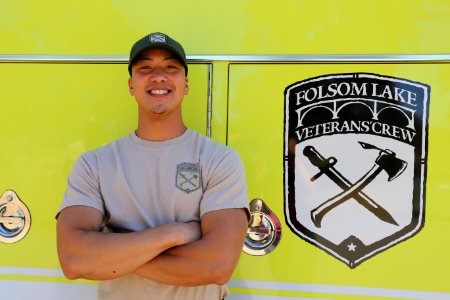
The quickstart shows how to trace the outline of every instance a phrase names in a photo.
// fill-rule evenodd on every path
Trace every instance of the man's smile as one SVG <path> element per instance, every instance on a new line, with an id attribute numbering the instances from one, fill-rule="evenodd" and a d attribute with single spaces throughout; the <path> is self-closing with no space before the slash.
<path id="1" fill-rule="evenodd" d="M 154 87 L 147 90 L 147 91 L 150 95 L 155 96 L 163 96 L 168 95 L 171 91 L 171 89 L 163 87 Z"/>
<path id="2" fill-rule="evenodd" d="M 154 95 L 165 95 L 169 93 L 169 91 L 167 90 L 151 90 L 150 93 Z"/>

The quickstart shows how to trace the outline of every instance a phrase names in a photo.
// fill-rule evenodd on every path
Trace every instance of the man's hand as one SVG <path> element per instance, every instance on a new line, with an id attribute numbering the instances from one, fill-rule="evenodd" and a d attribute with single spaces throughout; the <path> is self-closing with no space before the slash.
<path id="1" fill-rule="evenodd" d="M 179 245 L 187 244 L 195 241 L 200 239 L 202 235 L 200 223 L 198 222 L 190 222 L 186 223 L 173 223 L 180 228 L 178 228 L 178 232 L 180 235 L 180 243 Z"/>

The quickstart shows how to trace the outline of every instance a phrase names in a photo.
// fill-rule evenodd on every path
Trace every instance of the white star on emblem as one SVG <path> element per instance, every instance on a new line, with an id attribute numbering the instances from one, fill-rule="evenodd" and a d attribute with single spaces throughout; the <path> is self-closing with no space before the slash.
<path id="1" fill-rule="evenodd" d="M 353 244 L 353 242 L 349 245 L 347 245 L 348 249 L 348 251 L 352 251 L 355 252 L 356 250 L 356 248 L 357 246 Z"/>

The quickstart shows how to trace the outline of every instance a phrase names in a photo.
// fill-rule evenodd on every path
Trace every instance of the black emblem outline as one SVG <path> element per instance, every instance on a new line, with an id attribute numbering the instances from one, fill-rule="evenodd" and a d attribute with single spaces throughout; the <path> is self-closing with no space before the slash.
<path id="1" fill-rule="evenodd" d="M 408 79 L 365 72 L 356 72 L 354 73 L 343 73 L 327 74 L 309 78 L 298 81 L 286 87 L 284 91 L 284 98 L 283 155 L 284 159 L 283 170 L 284 198 L 284 213 L 286 223 L 292 232 L 310 244 L 315 246 L 345 263 L 353 269 L 366 260 L 398 244 L 411 238 L 421 231 L 425 224 L 425 217 L 426 199 L 425 195 L 426 189 L 428 144 L 428 126 L 430 99 L 431 87 L 426 84 Z M 289 92 L 298 86 L 315 81 L 339 77 L 344 76 L 349 78 L 362 76 L 367 78 L 374 77 L 379 80 L 388 81 L 392 83 L 401 83 L 415 86 L 423 91 L 422 108 L 422 112 L 419 124 L 420 128 L 417 132 L 420 136 L 419 140 L 421 144 L 420 150 L 416 145 L 414 151 L 414 181 L 420 181 L 413 188 L 413 199 L 419 197 L 418 201 L 413 201 L 413 214 L 411 223 L 402 229 L 368 246 L 364 245 L 359 239 L 354 236 L 350 236 L 338 245 L 334 244 L 323 237 L 309 230 L 298 221 L 296 216 L 295 197 L 295 152 L 289 151 L 289 138 L 293 135 L 293 131 L 289 128 L 287 128 L 290 115 L 288 99 Z M 348 243 L 354 246 L 358 247 L 365 246 L 364 252 L 355 257 L 350 256 L 344 257 L 332 250 L 334 249 L 346 248 Z M 288 125 L 292 127 L 293 121 Z"/>

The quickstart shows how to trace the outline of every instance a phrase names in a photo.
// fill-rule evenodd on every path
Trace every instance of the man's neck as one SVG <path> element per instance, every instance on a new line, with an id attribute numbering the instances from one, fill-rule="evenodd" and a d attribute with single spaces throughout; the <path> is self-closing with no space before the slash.
<path id="1" fill-rule="evenodd" d="M 160 141 L 169 140 L 181 136 L 185 132 L 187 128 L 184 124 L 182 120 L 173 121 L 169 122 L 166 118 L 156 119 L 145 119 L 139 118 L 138 125 L 136 132 L 137 136 L 143 139 L 151 141 Z"/>

